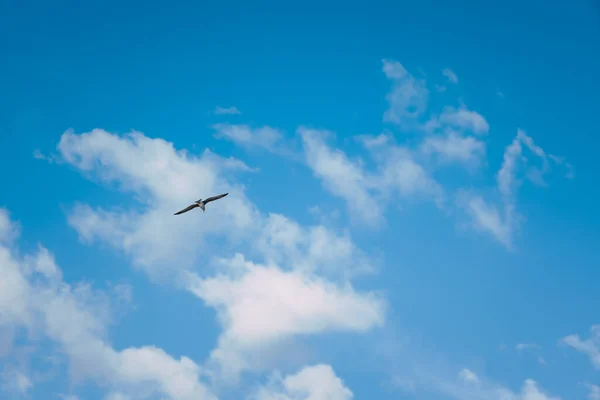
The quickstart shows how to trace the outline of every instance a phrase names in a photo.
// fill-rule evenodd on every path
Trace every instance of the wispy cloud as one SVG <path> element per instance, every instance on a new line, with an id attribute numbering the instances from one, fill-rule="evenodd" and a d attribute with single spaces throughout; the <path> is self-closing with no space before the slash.
<path id="1" fill-rule="evenodd" d="M 463 136 L 453 130 L 449 130 L 443 135 L 430 136 L 424 139 L 421 145 L 421 151 L 427 155 L 438 157 L 443 163 L 458 162 L 468 166 L 475 167 L 479 165 L 481 161 L 485 156 L 486 152 L 485 144 L 476 138 Z"/>
<path id="2" fill-rule="evenodd" d="M 414 125 L 426 110 L 429 92 L 423 80 L 418 80 L 412 75 L 397 61 L 383 59 L 383 71 L 388 79 L 392 80 L 393 84 L 392 89 L 386 98 L 388 102 L 389 106 L 384 115 L 384 121 L 393 123 L 408 128 Z"/>
<path id="3" fill-rule="evenodd" d="M 478 139 L 471 137 L 470 134 L 483 135 L 489 131 L 489 124 L 481 114 L 469 109 L 463 103 L 459 107 L 445 106 L 439 115 L 431 114 L 426 120 L 429 93 L 424 80 L 415 79 L 399 62 L 392 60 L 383 60 L 383 70 L 387 78 L 393 81 L 393 87 L 387 97 L 389 106 L 384 115 L 384 121 L 393 123 L 403 129 L 421 133 L 425 135 L 422 143 L 418 146 L 425 155 L 436 158 L 443 164 L 455 162 L 465 165 L 468 169 L 473 170 L 480 164 L 480 160 L 485 157 L 485 143 Z M 457 79 L 453 72 L 449 70 L 444 70 L 451 79 Z M 435 85 L 438 92 L 445 91 L 445 86 Z"/>
<path id="4" fill-rule="evenodd" d="M 217 105 L 213 111 L 214 114 L 219 115 L 241 115 L 241 114 L 240 110 L 236 107 L 234 106 L 226 108 L 218 106 Z"/>
<path id="5" fill-rule="evenodd" d="M 519 129 L 511 144 L 505 148 L 502 166 L 496 174 L 497 188 L 500 198 L 499 205 L 484 200 L 481 196 L 465 192 L 459 194 L 459 205 L 465 208 L 472 217 L 476 228 L 491 234 L 509 249 L 513 248 L 513 235 L 518 229 L 522 218 L 517 211 L 517 192 L 522 183 L 524 178 L 539 186 L 546 186 L 544 176 L 550 171 L 548 157 L 545 151 L 534 143 L 533 139 L 523 131 Z M 530 161 L 522 155 L 524 147 L 528 149 L 541 164 L 541 166 L 532 165 Z"/>
<path id="6" fill-rule="evenodd" d="M 539 349 L 540 347 L 538 344 L 534 343 L 518 343 L 515 347 L 516 350 L 520 352 L 522 351 L 529 350 Z"/>
<path id="7" fill-rule="evenodd" d="M 567 162 L 565 157 L 557 156 L 550 154 L 549 153 L 549 157 L 556 165 L 564 167 L 566 171 L 564 176 L 568 179 L 574 179 L 575 177 L 575 171 L 573 165 L 568 162 Z"/>
<path id="8" fill-rule="evenodd" d="M 595 325 L 590 328 L 590 337 L 584 340 L 578 335 L 570 335 L 562 339 L 562 342 L 574 349 L 588 356 L 592 364 L 595 368 L 600 369 L 600 325 Z"/>
<path id="9" fill-rule="evenodd" d="M 480 382 L 478 377 L 475 373 L 470 370 L 465 368 L 460 371 L 459 374 L 460 379 L 461 379 L 466 382 L 472 383 L 476 383 Z"/>
<path id="10" fill-rule="evenodd" d="M 42 160 L 46 161 L 51 164 L 60 162 L 60 160 L 54 155 L 47 155 L 43 154 L 41 150 L 37 149 L 35 149 L 33 153 L 33 156 L 35 159 Z"/>
<path id="11" fill-rule="evenodd" d="M 586 385 L 589 391 L 588 398 L 590 400 L 600 400 L 600 386 L 591 384 L 588 384 Z"/>
<path id="12" fill-rule="evenodd" d="M 448 81 L 454 84 L 457 84 L 459 80 L 458 79 L 457 75 L 450 69 L 449 68 L 445 68 L 442 70 L 442 74 L 448 79 Z"/>
<path id="13" fill-rule="evenodd" d="M 224 138 L 238 145 L 247 149 L 256 148 L 260 148 L 275 152 L 282 141 L 283 135 L 280 130 L 267 126 L 257 128 L 253 128 L 247 125 L 241 124 L 232 124 L 222 123 L 220 124 L 215 124 L 211 127 L 216 131 L 215 137 L 220 138 Z"/>
<path id="14" fill-rule="evenodd" d="M 440 124 L 445 124 L 458 129 L 467 130 L 477 134 L 486 134 L 489 130 L 489 125 L 483 116 L 476 112 L 469 109 L 463 105 L 459 108 L 449 107 L 445 107 L 439 118 Z"/>
<path id="15" fill-rule="evenodd" d="M 545 392 L 537 382 L 531 379 L 526 379 L 519 390 L 515 390 L 492 379 L 478 374 L 467 368 L 462 368 L 457 372 L 437 360 L 436 362 L 425 362 L 422 358 L 419 363 L 411 362 L 413 370 L 404 376 L 398 375 L 394 376 L 393 382 L 409 382 L 396 388 L 403 390 L 407 389 L 413 393 L 423 392 L 428 393 L 435 393 L 441 395 L 445 398 L 456 400 L 561 400 Z"/>
<path id="16" fill-rule="evenodd" d="M 367 148 L 377 167 L 373 170 L 369 170 L 358 160 L 351 160 L 342 150 L 332 147 L 326 142 L 326 138 L 332 136 L 329 132 L 300 128 L 299 132 L 302 138 L 307 163 L 317 178 L 321 180 L 326 190 L 346 201 L 352 218 L 374 226 L 382 222 L 386 202 L 394 195 L 398 195 L 402 198 L 421 197 L 434 200 L 439 204 L 443 197 L 443 189 L 414 158 L 412 152 L 408 149 L 394 144 L 392 138 L 384 135 L 375 137 L 365 136 L 357 138 Z"/>

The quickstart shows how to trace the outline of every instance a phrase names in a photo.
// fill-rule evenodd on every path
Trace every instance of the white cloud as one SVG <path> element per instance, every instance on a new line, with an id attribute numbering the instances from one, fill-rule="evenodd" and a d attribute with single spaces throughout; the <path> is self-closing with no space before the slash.
<path id="1" fill-rule="evenodd" d="M 414 394 L 410 398 L 439 398 L 459 400 L 561 400 L 557 397 L 554 397 L 544 391 L 538 383 L 530 379 L 526 379 L 520 390 L 516 390 L 483 375 L 466 368 L 457 368 L 452 365 L 448 365 L 440 356 L 439 352 L 428 355 L 412 343 L 406 343 L 406 346 L 397 347 L 397 342 L 383 346 L 384 355 L 392 360 L 394 371 L 392 382 L 397 389 L 407 390 Z M 421 396 L 418 392 L 430 393 L 439 396 Z M 405 384 L 401 386 L 396 385 L 397 381 Z"/>
<path id="2" fill-rule="evenodd" d="M 3 244 L 0 249 L 0 327 L 24 328 L 36 337 L 42 335 L 56 344 L 69 361 L 71 375 L 75 380 L 90 379 L 141 399 L 162 394 L 174 400 L 212 399 L 210 392 L 200 381 L 201 368 L 185 356 L 177 361 L 158 347 L 131 347 L 118 351 L 111 347 L 106 340 L 106 325 L 110 319 L 106 296 L 101 292 L 94 291 L 87 285 L 72 286 L 62 281 L 62 274 L 46 249 L 40 248 L 37 253 L 20 258 L 16 250 Z M 15 381 L 23 389 L 30 387 L 32 382 L 21 377 Z"/>
<path id="3" fill-rule="evenodd" d="M 470 131 L 476 134 L 486 134 L 489 130 L 489 125 L 483 116 L 475 111 L 469 110 L 466 106 L 462 105 L 460 108 L 449 107 L 445 107 L 439 117 L 439 122 L 442 124 L 448 125 L 452 127 Z"/>
<path id="4" fill-rule="evenodd" d="M 70 395 L 61 394 L 57 395 L 59 396 L 61 400 L 80 400 L 80 398 L 79 397 L 75 395 Z M 113 400 L 115 399 L 110 399 L 110 395 L 107 397 L 105 397 L 105 400 Z"/>
<path id="5" fill-rule="evenodd" d="M 478 377 L 475 373 L 470 370 L 465 368 L 460 371 L 459 374 L 460 379 L 461 379 L 466 382 L 472 383 L 476 383 L 480 382 Z"/>
<path id="6" fill-rule="evenodd" d="M 456 74 L 450 69 L 449 68 L 445 68 L 442 70 L 442 74 L 449 80 L 449 82 L 456 84 L 458 83 L 458 78 Z"/>
<path id="7" fill-rule="evenodd" d="M 241 115 L 241 113 L 236 106 L 226 108 L 218 106 L 216 106 L 213 112 L 217 115 Z"/>
<path id="8" fill-rule="evenodd" d="M 221 269 L 227 271 L 210 278 L 190 277 L 190 290 L 216 310 L 224 331 L 219 340 L 219 346 L 210 356 L 221 367 L 224 377 L 234 377 L 243 370 L 251 367 L 248 354 L 294 336 L 313 334 L 328 331 L 350 331 L 363 332 L 384 323 L 384 302 L 374 294 L 359 294 L 347 283 L 338 285 L 311 274 L 296 270 L 285 271 L 276 266 L 256 264 L 245 260 L 239 253 L 234 258 L 222 261 L 226 266 Z"/>
<path id="9" fill-rule="evenodd" d="M 534 380 L 527 379 L 519 392 L 515 392 L 507 387 L 486 380 L 484 381 L 477 377 L 477 381 L 469 380 L 465 381 L 461 376 L 462 383 L 455 383 L 451 381 L 438 380 L 434 384 L 437 391 L 455 400 L 560 400 L 560 398 L 551 396 L 543 391 Z"/>
<path id="10" fill-rule="evenodd" d="M 114 392 L 105 396 L 104 400 L 131 400 L 131 397 L 119 392 Z"/>
<path id="11" fill-rule="evenodd" d="M 462 136 L 456 132 L 450 130 L 443 136 L 438 135 L 426 137 L 421 144 L 421 151 L 428 155 L 438 155 L 442 163 L 458 162 L 468 166 L 477 166 L 484 157 L 486 152 L 484 143 L 472 137 L 466 137 Z"/>
<path id="12" fill-rule="evenodd" d="M 213 125 L 212 127 L 216 132 L 216 137 L 220 138 L 224 138 L 247 149 L 255 147 L 262 148 L 271 151 L 277 151 L 277 146 L 282 140 L 282 133 L 277 129 L 266 126 L 258 128 L 252 128 L 247 125 L 238 124 L 238 125 L 222 123 Z"/>
<path id="13" fill-rule="evenodd" d="M 384 121 L 394 123 L 405 129 L 417 131 L 431 132 L 439 128 L 450 128 L 457 129 L 462 132 L 469 131 L 479 135 L 486 134 L 489 130 L 489 124 L 482 115 L 462 105 L 458 108 L 446 106 L 439 116 L 434 116 L 424 123 L 419 121 L 426 113 L 429 92 L 423 80 L 417 80 L 397 61 L 383 59 L 383 71 L 389 79 L 394 82 L 392 90 L 387 96 L 389 106 L 384 115 Z M 458 83 L 458 78 L 450 69 L 444 69 L 443 74 L 453 83 Z M 436 85 L 437 92 L 442 92 L 446 90 L 445 86 Z"/>
<path id="14" fill-rule="evenodd" d="M 383 71 L 385 75 L 386 75 L 388 79 L 401 79 L 410 75 L 407 70 L 403 67 L 401 63 L 393 60 L 387 60 L 382 60 L 383 64 Z"/>
<path id="15" fill-rule="evenodd" d="M 138 133 L 127 137 L 121 137 L 98 130 L 82 135 L 64 134 L 59 149 L 67 161 L 92 177 L 97 177 L 104 182 L 115 182 L 139 198 L 144 206 L 144 211 L 103 210 L 84 205 L 75 206 L 69 217 L 71 225 L 75 227 L 83 240 L 102 240 L 130 255 L 136 264 L 154 278 L 170 271 L 177 283 L 216 309 L 224 330 L 208 364 L 215 379 L 236 378 L 239 372 L 256 368 L 255 361 L 257 352 L 264 358 L 263 350 L 295 337 L 330 331 L 364 331 L 383 324 L 383 302 L 377 295 L 355 292 L 348 279 L 356 273 L 371 269 L 368 260 L 356 249 L 348 234 L 339 235 L 322 226 L 305 228 L 282 216 L 261 214 L 251 202 L 243 196 L 243 191 L 227 181 L 228 164 L 236 161 L 223 159 L 211 154 L 198 158 L 174 149 L 173 145 L 159 139 L 150 139 Z M 173 217 L 172 213 L 204 193 L 213 194 L 226 191 L 232 193 L 226 199 L 208 206 L 206 213 Z M 213 259 L 212 269 L 195 272 L 191 265 L 201 256 L 201 249 L 211 254 L 203 259 L 208 263 Z M 253 263 L 241 254 L 231 260 L 230 255 L 234 249 L 263 259 L 265 263 Z M 221 235 L 221 241 L 208 242 Z"/>
<path id="16" fill-rule="evenodd" d="M 515 397 L 513 397 L 517 400 L 560 400 L 560 398 L 551 396 L 544 392 L 540 389 L 535 381 L 528 379 L 525 383 L 521 391 L 522 392 Z"/>
<path id="17" fill-rule="evenodd" d="M 422 116 L 426 109 L 429 92 L 422 80 L 417 80 L 397 61 L 383 59 L 383 71 L 389 80 L 393 80 L 393 86 L 391 92 L 386 96 L 389 106 L 384 115 L 384 121 L 394 123 L 409 128 Z"/>
<path id="18" fill-rule="evenodd" d="M 255 248 L 261 251 L 267 265 L 290 265 L 295 270 L 307 273 L 318 273 L 327 276 L 350 278 L 356 274 L 373 271 L 370 261 L 354 244 L 348 233 L 340 235 L 321 225 L 304 227 L 282 215 L 276 214 L 269 214 L 265 221 L 262 232 L 257 238 Z"/>
<path id="19" fill-rule="evenodd" d="M 394 81 L 394 86 L 388 97 L 389 107 L 384 116 L 385 121 L 395 123 L 406 129 L 427 134 L 422 142 L 417 146 L 424 155 L 437 157 L 442 163 L 459 162 L 471 169 L 479 165 L 480 161 L 485 155 L 485 145 L 482 141 L 464 135 L 471 133 L 478 135 L 486 134 L 489 130 L 489 125 L 483 116 L 463 105 L 458 108 L 448 106 L 444 107 L 440 115 L 433 115 L 426 121 L 421 121 L 421 117 L 425 115 L 429 91 L 425 88 L 425 82 L 414 78 L 401 64 L 396 61 L 384 60 L 384 72 L 388 78 Z M 446 69 L 442 72 L 454 83 L 459 82 L 456 76 L 450 69 Z M 447 88 L 438 86 L 438 91 L 443 91 Z"/>
<path id="20" fill-rule="evenodd" d="M 591 384 L 589 384 L 585 386 L 587 386 L 589 390 L 588 399 L 591 400 L 600 400 L 600 386 L 595 385 Z"/>
<path id="21" fill-rule="evenodd" d="M 375 176 L 376 188 L 389 198 L 388 194 L 398 194 L 402 197 L 406 198 L 411 197 L 420 197 L 430 199 L 434 199 L 439 206 L 443 202 L 444 190 L 415 159 L 412 153 L 408 148 L 395 145 L 390 138 L 382 135 L 374 138 L 363 138 L 363 142 L 371 152 L 377 164 L 377 173 Z"/>
<path id="22" fill-rule="evenodd" d="M 562 340 L 563 342 L 572 348 L 588 356 L 592 364 L 598 369 L 600 369 L 600 325 L 593 325 L 590 329 L 591 334 L 589 338 L 585 340 L 581 339 L 578 335 L 569 335 Z"/>
<path id="23" fill-rule="evenodd" d="M 502 212 L 494 205 L 488 204 L 482 197 L 473 195 L 467 195 L 464 202 L 459 200 L 473 219 L 475 229 L 481 231 L 491 233 L 494 237 L 508 248 L 512 248 L 512 234 L 517 222 L 516 221 L 517 217 L 510 206 L 506 206 Z"/>
<path id="24" fill-rule="evenodd" d="M 175 150 L 170 143 L 157 139 L 150 139 L 140 134 L 125 139 L 102 131 L 96 130 L 88 134 L 63 136 L 60 147 L 67 160 L 84 171 L 90 171 L 105 180 L 117 181 L 141 200 L 145 212 L 95 209 L 83 204 L 75 206 L 69 216 L 69 221 L 85 242 L 100 239 L 132 255 L 135 261 L 151 272 L 158 268 L 183 268 L 185 261 L 194 260 L 205 236 L 211 239 L 217 236 L 242 240 L 270 262 L 293 262 L 295 268 L 306 270 L 321 268 L 321 273 L 335 265 L 358 269 L 365 267 L 366 262 L 347 234 L 340 236 L 320 225 L 307 229 L 280 215 L 262 215 L 244 195 L 242 189 L 228 182 L 224 164 L 229 161 L 213 155 L 199 159 Z M 205 193 L 212 194 L 224 191 L 232 192 L 228 197 L 207 207 L 206 213 L 193 213 L 173 218 L 173 212 Z M 328 163 L 329 149 L 315 138 L 316 153 L 324 152 L 324 156 L 316 154 L 317 164 L 323 159 Z M 342 161 L 341 171 L 353 166 Z M 368 208 L 370 195 L 363 203 Z M 324 170 L 336 163 L 324 165 Z M 335 168 L 329 168 L 329 173 L 335 173 Z M 194 223 L 197 218 L 203 223 Z"/>
<path id="25" fill-rule="evenodd" d="M 34 158 L 39 160 L 43 160 L 51 164 L 59 162 L 59 160 L 57 160 L 55 155 L 46 155 L 42 153 L 40 149 L 35 149 L 33 153 Z"/>
<path id="26" fill-rule="evenodd" d="M 517 183 L 516 178 L 518 164 L 517 163 L 521 157 L 522 149 L 520 138 L 520 130 L 519 132 L 510 145 L 506 147 L 503 158 L 503 162 L 501 167 L 497 174 L 498 188 L 501 194 L 506 198 L 510 198 L 513 196 L 513 192 Z"/>
<path id="27" fill-rule="evenodd" d="M 545 359 L 543 357 L 539 356 L 538 359 L 538 363 L 541 365 L 546 365 L 547 363 Z"/>
<path id="28" fill-rule="evenodd" d="M 106 242 L 130 255 L 136 265 L 155 278 L 176 274 L 190 265 L 212 240 L 223 238 L 232 240 L 248 235 L 255 224 L 258 213 L 255 207 L 245 198 L 243 187 L 229 183 L 228 178 L 235 172 L 248 170 L 244 164 L 234 159 L 224 159 L 206 150 L 201 157 L 193 156 L 184 151 L 177 151 L 172 144 L 161 139 L 151 139 L 138 132 L 122 137 L 98 129 L 79 135 L 69 132 L 62 135 L 58 148 L 63 158 L 91 178 L 110 184 L 116 183 L 122 191 L 131 193 L 141 205 L 140 211 L 125 211 L 120 208 L 106 210 L 81 204 L 74 207 L 69 216 L 69 222 L 78 232 L 83 240 L 90 242 L 99 239 Z M 172 214 L 200 197 L 206 197 L 225 192 L 231 193 L 228 197 L 207 207 L 207 213 L 192 212 L 176 217 Z"/>
<path id="29" fill-rule="evenodd" d="M 8 211 L 6 209 L 0 208 L 0 244 L 10 243 L 19 235 L 20 229 L 19 225 L 11 221 Z"/>
<path id="30" fill-rule="evenodd" d="M 374 179 L 365 172 L 360 164 L 349 159 L 342 151 L 331 149 L 324 140 L 328 133 L 300 127 L 299 132 L 302 137 L 307 164 L 316 176 L 322 181 L 325 188 L 333 194 L 346 200 L 354 218 L 373 224 L 379 223 L 382 217 L 383 210 L 378 200 L 372 192 L 374 188 Z"/>
<path id="31" fill-rule="evenodd" d="M 2 389 L 6 392 L 16 394 L 20 396 L 25 396 L 33 386 L 31 379 L 23 371 L 15 370 L 7 370 L 2 375 L 3 384 L 2 382 Z"/>
<path id="32" fill-rule="evenodd" d="M 557 156 L 550 154 L 548 155 L 549 159 L 553 161 L 556 165 L 560 166 L 564 166 L 566 170 L 565 177 L 568 179 L 574 179 L 575 175 L 574 167 L 570 163 L 566 161 L 565 157 Z"/>
<path id="33" fill-rule="evenodd" d="M 498 193 L 500 194 L 500 204 L 498 205 L 488 202 L 478 195 L 464 192 L 459 194 L 459 205 L 466 209 L 473 219 L 476 229 L 490 233 L 508 248 L 512 248 L 513 235 L 519 228 L 522 218 L 517 212 L 517 192 L 522 183 L 521 175 L 536 185 L 546 185 L 542 178 L 549 170 L 548 159 L 543 149 L 535 144 L 532 138 L 523 131 L 519 129 L 511 144 L 506 147 L 503 158 L 503 163 L 496 176 Z M 541 161 L 541 166 L 532 166 L 530 161 L 523 154 L 523 148 L 529 149 L 535 158 Z"/>
<path id="34" fill-rule="evenodd" d="M 300 127 L 299 132 L 302 137 L 307 163 L 317 178 L 321 180 L 326 190 L 347 202 L 352 219 L 358 220 L 372 226 L 378 225 L 382 220 L 386 201 L 394 194 L 407 198 L 412 197 L 432 198 L 439 203 L 443 196 L 443 190 L 437 182 L 433 180 L 421 165 L 417 163 L 409 149 L 394 145 L 389 137 L 382 135 L 376 137 L 364 136 L 360 137 L 361 142 L 368 148 L 376 163 L 376 170 L 371 172 L 366 170 L 360 161 L 350 160 L 345 153 L 338 149 L 331 148 L 324 140 L 330 133 Z"/>
<path id="35" fill-rule="evenodd" d="M 250 398 L 253 400 L 350 400 L 354 398 L 353 393 L 346 387 L 341 379 L 337 377 L 331 366 L 322 364 L 310 366 L 304 368 L 295 374 L 289 375 L 282 379 L 280 376 L 275 376 L 270 384 L 265 387 L 260 388 L 258 392 Z"/>
<path id="36" fill-rule="evenodd" d="M 520 352 L 521 351 L 533 349 L 539 349 L 540 347 L 538 344 L 534 343 L 518 343 L 515 347 L 516 350 Z"/>

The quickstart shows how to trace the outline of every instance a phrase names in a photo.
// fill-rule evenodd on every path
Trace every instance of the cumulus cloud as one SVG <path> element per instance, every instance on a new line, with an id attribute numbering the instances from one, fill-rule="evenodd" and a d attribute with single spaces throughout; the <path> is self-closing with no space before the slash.
<path id="1" fill-rule="evenodd" d="M 311 366 L 307 366 L 295 374 L 289 375 L 283 378 L 277 373 L 268 385 L 260 388 L 255 395 L 250 396 L 250 400 L 350 400 L 354 398 L 353 393 L 345 386 L 343 382 L 335 373 L 331 366 L 322 364 Z"/>
<path id="2" fill-rule="evenodd" d="M 320 225 L 306 228 L 283 216 L 275 214 L 263 214 L 244 196 L 243 188 L 227 181 L 227 163 L 231 161 L 213 155 L 196 158 L 175 150 L 171 143 L 137 134 L 133 137 L 120 137 L 98 129 L 90 133 L 79 135 L 66 133 L 59 146 L 67 160 L 84 172 L 90 171 L 104 181 L 117 182 L 142 203 L 142 210 L 106 210 L 83 204 L 76 205 L 70 212 L 69 221 L 84 241 L 91 242 L 100 239 L 131 255 L 135 262 L 150 270 L 170 267 L 167 262 L 182 266 L 186 260 L 195 260 L 195 249 L 202 246 L 204 237 L 213 238 L 219 236 L 236 238 L 252 244 L 245 249 L 259 252 L 269 262 L 291 261 L 296 268 L 306 270 L 323 267 L 321 273 L 335 264 L 347 270 L 354 268 L 367 268 L 367 262 L 347 234 L 340 235 Z M 216 193 L 225 191 L 232 192 L 225 200 L 214 204 L 202 217 L 203 224 L 189 223 L 189 218 L 199 217 L 192 214 L 188 217 L 173 217 L 173 211 L 181 208 L 183 199 L 194 199 L 202 193 Z M 348 166 L 342 162 L 341 170 Z M 198 239 L 190 242 L 190 236 Z"/>
<path id="3" fill-rule="evenodd" d="M 221 369 L 224 376 L 235 378 L 240 371 L 253 368 L 250 357 L 274 344 L 295 336 L 313 334 L 328 331 L 348 331 L 363 332 L 384 323 L 384 301 L 375 294 L 362 294 L 357 292 L 347 283 L 340 285 L 325 280 L 316 275 L 293 269 L 285 271 L 276 266 L 256 264 L 245 260 L 239 253 L 234 258 L 221 261 L 227 265 L 220 270 L 228 271 L 209 278 L 190 278 L 190 290 L 210 306 L 216 309 L 224 331 L 219 340 L 218 348 L 214 350 L 211 357 Z"/>
<path id="4" fill-rule="evenodd" d="M 126 348 L 122 350 L 115 350 L 106 339 L 106 326 L 110 319 L 105 295 L 84 284 L 72 286 L 62 281 L 62 273 L 56 265 L 52 256 L 45 248 L 41 248 L 35 253 L 21 257 L 15 248 L 2 243 L 0 250 L 0 327 L 11 329 L 25 329 L 37 337 L 41 335 L 56 344 L 69 361 L 70 375 L 77 380 L 94 380 L 97 384 L 115 388 L 120 391 L 141 399 L 159 395 L 166 396 L 174 400 L 210 399 L 215 398 L 200 380 L 201 368 L 187 357 L 175 359 L 161 349 L 151 346 Z M 29 378 L 20 375 L 15 381 L 23 391 L 33 386 Z M 4 211 L 0 214 L 1 226 L 13 226 L 12 222 L 6 219 L 8 214 Z"/>
<path id="5" fill-rule="evenodd" d="M 244 196 L 243 188 L 234 184 L 230 174 L 239 170 L 240 162 L 205 153 L 199 158 L 173 148 L 172 144 L 159 139 L 150 139 L 139 133 L 122 137 L 98 130 L 79 135 L 67 131 L 58 147 L 65 160 L 91 178 L 108 184 L 115 183 L 124 192 L 133 194 L 143 206 L 129 211 L 120 209 L 106 210 L 82 204 L 73 207 L 68 219 L 84 241 L 101 240 L 131 256 L 135 264 L 153 277 L 162 277 L 161 273 L 170 272 L 172 280 L 217 310 L 223 331 L 208 363 L 217 378 L 236 378 L 241 371 L 256 368 L 256 354 L 294 337 L 330 331 L 348 331 L 361 332 L 382 325 L 384 317 L 383 300 L 374 294 L 356 292 L 350 282 L 350 277 L 371 269 L 369 261 L 355 246 L 348 234 L 339 234 L 322 226 L 304 227 L 281 215 L 263 214 Z M 182 218 L 173 217 L 172 212 L 182 207 L 182 199 L 194 199 L 200 194 L 225 192 L 231 193 L 226 200 L 209 206 L 205 215 Z M 197 270 L 193 265 L 203 256 L 199 252 L 208 248 L 214 253 L 204 259 L 209 269 Z M 193 217 L 202 217 L 202 223 L 189 223 Z M 263 261 L 252 262 L 246 254 Z M 231 259 L 234 251 L 241 252 Z"/>
<path id="6" fill-rule="evenodd" d="M 122 137 L 99 129 L 89 132 L 80 135 L 68 131 L 62 135 L 58 148 L 62 157 L 88 177 L 109 184 L 116 184 L 120 190 L 134 196 L 141 206 L 130 210 L 116 209 L 109 210 L 84 204 L 76 205 L 69 214 L 69 222 L 86 242 L 102 240 L 130 255 L 136 265 L 153 277 L 172 275 L 189 266 L 214 238 L 228 238 L 233 240 L 251 230 L 259 213 L 245 196 L 243 187 L 232 183 L 226 179 L 236 173 L 247 171 L 247 167 L 238 160 L 221 158 L 206 150 L 199 158 L 175 149 L 172 144 L 161 139 L 152 139 L 136 132 Z M 203 223 L 189 223 L 189 219 L 198 216 L 173 217 L 173 213 L 201 196 L 205 197 L 229 191 L 229 196 L 217 205 L 210 205 L 210 211 L 203 215 Z"/>
<path id="7" fill-rule="evenodd" d="M 348 233 L 339 234 L 322 225 L 304 226 L 280 214 L 269 214 L 266 218 L 261 233 L 256 239 L 255 249 L 259 250 L 266 264 L 293 267 L 294 270 L 301 271 L 305 273 L 317 273 L 335 278 L 350 278 L 358 274 L 371 272 L 373 268 L 369 259 L 354 243 Z"/>

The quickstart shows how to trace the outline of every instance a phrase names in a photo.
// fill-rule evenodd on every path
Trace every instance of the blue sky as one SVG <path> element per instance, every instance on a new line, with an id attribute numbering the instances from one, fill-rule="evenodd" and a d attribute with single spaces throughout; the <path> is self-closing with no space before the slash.
<path id="1" fill-rule="evenodd" d="M 600 399 L 599 256 L 597 177 L 600 8 L 591 1 L 556 2 L 510 1 L 494 6 L 480 2 L 379 2 L 368 5 L 337 2 L 189 4 L 182 2 L 105 2 L 85 5 L 75 1 L 1 3 L 0 22 L 0 158 L 2 190 L 0 198 L 0 389 L 6 399 L 124 400 L 129 399 L 231 399 L 284 400 L 413 399 L 499 400 Z M 226 198 L 180 217 L 171 215 L 196 199 L 229 191 Z"/>

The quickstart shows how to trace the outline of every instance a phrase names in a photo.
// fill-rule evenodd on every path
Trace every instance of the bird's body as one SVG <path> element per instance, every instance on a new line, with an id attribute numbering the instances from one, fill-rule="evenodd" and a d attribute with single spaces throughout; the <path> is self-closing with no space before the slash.
<path id="1" fill-rule="evenodd" d="M 228 195 L 228 193 L 224 193 L 226 194 L 217 195 L 217 196 L 210 197 L 204 200 L 200 199 L 195 202 L 189 206 L 175 213 L 174 215 L 177 215 L 185 213 L 195 208 L 201 208 L 203 212 L 205 211 L 205 207 L 207 203 L 220 199 Z"/>

